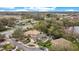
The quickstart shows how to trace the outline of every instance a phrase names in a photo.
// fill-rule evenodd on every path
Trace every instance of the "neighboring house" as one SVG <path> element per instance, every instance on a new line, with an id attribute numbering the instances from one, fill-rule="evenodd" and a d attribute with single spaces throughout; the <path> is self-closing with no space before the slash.
<path id="1" fill-rule="evenodd" d="M 73 51 L 77 50 L 78 47 L 70 41 L 63 38 L 58 38 L 60 39 L 53 40 L 51 41 L 53 45 L 53 48 L 56 48 L 53 50 L 58 51 L 64 51 L 62 50 L 66 51 L 65 50 L 69 51 Z"/>
<path id="2" fill-rule="evenodd" d="M 79 15 L 74 15 L 70 14 L 72 15 L 68 15 L 64 17 L 70 19 L 76 19 L 74 20 L 79 19 Z"/>
<path id="3" fill-rule="evenodd" d="M 71 15 L 72 19 L 79 19 L 79 15 Z"/>
<path id="4" fill-rule="evenodd" d="M 33 38 L 36 38 L 38 34 L 39 36 L 40 32 L 36 30 L 30 30 L 26 32 L 25 33 L 26 36 L 30 35 L 32 39 Z"/>
<path id="5" fill-rule="evenodd" d="M 24 35 L 28 36 L 29 35 L 34 41 L 39 40 L 46 40 L 51 39 L 53 38 L 49 37 L 45 34 L 40 32 L 40 31 L 35 30 L 31 30 L 24 33 L 26 34 Z"/>

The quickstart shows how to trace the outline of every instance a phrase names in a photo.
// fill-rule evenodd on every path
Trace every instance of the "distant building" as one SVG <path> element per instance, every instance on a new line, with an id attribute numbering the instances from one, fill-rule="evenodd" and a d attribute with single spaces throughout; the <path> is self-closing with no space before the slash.
<path id="1" fill-rule="evenodd" d="M 79 15 L 71 15 L 72 19 L 79 19 Z"/>

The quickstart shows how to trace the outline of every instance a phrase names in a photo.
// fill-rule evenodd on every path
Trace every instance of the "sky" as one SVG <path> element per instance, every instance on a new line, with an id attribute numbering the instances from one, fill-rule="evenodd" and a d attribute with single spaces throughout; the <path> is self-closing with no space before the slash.
<path id="1" fill-rule="evenodd" d="M 37 11 L 41 12 L 39 11 L 44 12 L 44 11 L 47 12 L 66 12 L 70 11 L 68 12 L 72 11 L 79 12 L 79 7 L 0 7 L 0 11 Z"/>
<path id="2" fill-rule="evenodd" d="M 0 11 L 61 11 L 59 12 L 66 11 L 79 11 L 79 0 L 1 0 L 0 3 Z"/>
<path id="3" fill-rule="evenodd" d="M 70 6 L 71 7 L 75 6 L 79 6 L 79 0 L 0 0 L 0 7 L 17 7 L 15 6 L 20 7 L 51 7 L 64 6 Z"/>

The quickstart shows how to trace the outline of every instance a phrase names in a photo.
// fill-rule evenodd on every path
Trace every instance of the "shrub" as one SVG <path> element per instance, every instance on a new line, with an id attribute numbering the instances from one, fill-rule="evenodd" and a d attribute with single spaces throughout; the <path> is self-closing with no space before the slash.
<path id="1" fill-rule="evenodd" d="M 12 35 L 12 37 L 17 39 L 18 40 L 24 40 L 25 36 L 22 30 L 19 28 L 20 29 L 16 29 Z"/>
<path id="2" fill-rule="evenodd" d="M 9 51 L 13 50 L 15 47 L 13 45 L 9 44 L 5 44 L 3 47 L 4 50 Z"/>
<path id="3" fill-rule="evenodd" d="M 44 48 L 49 48 L 47 49 L 52 50 L 53 46 L 52 48 L 52 44 L 50 40 L 49 40 L 45 42 L 44 42 L 40 40 L 36 43 L 41 47 Z"/>

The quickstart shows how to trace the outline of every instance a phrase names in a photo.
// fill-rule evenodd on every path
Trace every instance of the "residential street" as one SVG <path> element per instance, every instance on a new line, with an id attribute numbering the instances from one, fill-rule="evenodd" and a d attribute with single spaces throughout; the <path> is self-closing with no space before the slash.
<path id="1" fill-rule="evenodd" d="M 3 34 L 4 34 L 6 38 L 9 42 L 15 46 L 19 47 L 18 48 L 23 50 L 24 51 L 43 51 L 39 48 L 29 48 L 23 45 L 25 44 L 16 42 L 16 39 L 14 38 L 10 38 L 10 37 L 14 31 L 16 29 L 11 29 L 13 30 L 10 30 L 6 31 L 0 33 Z"/>

